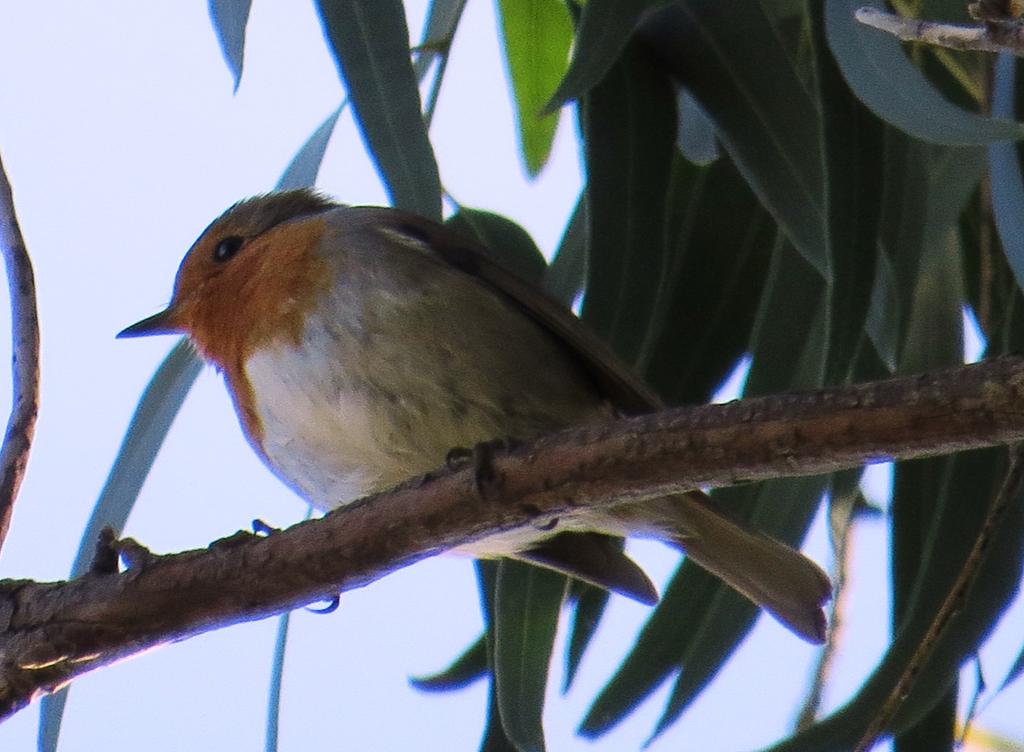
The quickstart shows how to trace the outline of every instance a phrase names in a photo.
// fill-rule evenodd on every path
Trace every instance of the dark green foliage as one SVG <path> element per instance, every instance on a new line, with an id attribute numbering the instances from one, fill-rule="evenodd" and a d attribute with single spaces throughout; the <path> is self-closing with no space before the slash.
<path id="1" fill-rule="evenodd" d="M 488 212 L 463 209 L 450 221 L 500 253 L 500 259 L 568 305 L 583 293 L 582 316 L 671 403 L 706 402 L 741 358 L 750 358 L 746 395 L 807 389 L 960 363 L 963 355 L 962 309 L 975 312 L 991 355 L 1024 349 L 1024 227 L 1024 191 L 1016 143 L 1023 130 L 1014 120 L 1014 61 L 1002 61 L 994 81 L 996 118 L 982 100 L 992 63 L 984 58 L 940 57 L 920 48 L 910 55 L 895 39 L 855 23 L 851 12 L 865 0 L 722 2 L 718 0 L 592 0 L 567 4 L 577 26 L 572 60 L 548 107 L 574 106 L 580 124 L 586 183 L 554 261 L 547 267 L 529 235 L 511 221 Z M 964 562 L 1006 469 L 1006 451 L 990 450 L 899 465 L 890 510 L 894 640 L 866 682 L 840 710 L 777 742 L 776 751 L 847 750 L 857 742 L 902 673 Z M 416 86 L 434 57 L 441 57 L 435 93 L 464 2 L 432 2 L 427 44 L 411 67 L 405 19 L 399 0 L 320 0 L 322 25 L 367 142 L 395 204 L 438 217 L 442 192 Z M 551 648 L 566 583 L 562 577 L 521 564 L 485 562 L 479 568 L 486 633 L 444 672 L 415 682 L 425 689 L 450 689 L 489 675 L 491 689 L 483 750 L 542 750 L 541 712 Z M 580 733 L 596 737 L 615 726 L 669 677 L 675 681 L 654 735 L 673 724 L 745 639 L 758 615 L 755 608 L 707 573 L 684 561 L 632 646 L 583 719 Z M 1012 503 L 967 600 L 951 621 L 891 727 L 899 752 L 951 747 L 957 670 L 977 649 L 1015 592 L 1021 569 L 1024 498 Z M 715 492 L 719 501 L 758 528 L 798 546 L 834 481 L 850 497 L 855 471 L 835 477 L 783 479 Z M 566 686 L 571 682 L 607 603 L 606 593 L 572 583 Z M 700 167 L 687 161 L 678 148 L 679 114 L 696 111 L 676 104 L 682 86 L 711 123 L 722 156 Z M 241 72 L 245 3 L 210 2 L 217 30 L 236 81 Z M 554 56 L 539 69 L 520 58 L 509 67 L 520 114 L 536 111 L 538 92 L 557 63 Z M 333 116 L 314 136 L 295 168 L 310 181 L 333 125 Z M 525 136 L 524 163 L 540 170 L 551 138 L 549 130 Z M 961 3 L 923 2 L 924 13 L 963 21 Z M 1022 674 L 1022 657 L 1007 682 Z"/>

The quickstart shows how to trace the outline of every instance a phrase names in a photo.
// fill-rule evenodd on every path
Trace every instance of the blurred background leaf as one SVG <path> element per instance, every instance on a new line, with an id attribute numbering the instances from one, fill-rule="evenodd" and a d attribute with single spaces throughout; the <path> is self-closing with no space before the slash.
<path id="1" fill-rule="evenodd" d="M 401 0 L 317 0 L 325 36 L 329 40 L 339 73 L 345 84 L 365 141 L 374 158 L 394 206 L 439 220 L 441 195 L 438 170 L 421 111 L 419 92 L 410 57 L 409 33 Z"/>
<path id="2" fill-rule="evenodd" d="M 528 174 L 536 177 L 547 161 L 561 113 L 561 108 L 544 114 L 544 107 L 552 96 L 568 65 L 570 45 L 573 39 L 573 26 L 568 10 L 562 0 L 498 0 L 506 60 L 515 100 L 521 154 Z"/>
<path id="3" fill-rule="evenodd" d="M 235 91 L 237 92 L 242 76 L 244 58 L 245 32 L 251 7 L 251 0 L 209 0 L 209 13 L 226 63 L 233 78 Z"/>

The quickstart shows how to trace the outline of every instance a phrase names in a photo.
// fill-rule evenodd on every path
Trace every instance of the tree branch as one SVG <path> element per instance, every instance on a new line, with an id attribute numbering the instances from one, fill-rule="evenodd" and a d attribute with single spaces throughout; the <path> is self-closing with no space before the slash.
<path id="1" fill-rule="evenodd" d="M 0 160 L 0 249 L 3 253 L 9 288 L 12 324 L 12 406 L 0 455 L 0 548 L 5 540 L 9 527 L 14 504 L 23 477 L 34 435 L 39 402 L 39 330 L 33 269 L 20 229 L 15 211 L 11 187 L 3 165 Z"/>
<path id="2" fill-rule="evenodd" d="M 1024 27 L 1007 19 L 986 19 L 984 24 L 967 26 L 911 19 L 868 6 L 860 8 L 854 13 L 857 21 L 895 36 L 903 41 L 923 43 L 964 51 L 1007 52 L 1020 56 L 1024 54 Z"/>
<path id="3" fill-rule="evenodd" d="M 559 432 L 495 456 L 485 499 L 479 496 L 473 468 L 445 469 L 262 539 L 242 532 L 204 549 L 157 557 L 129 540 L 116 545 L 130 565 L 125 573 L 111 573 L 107 565 L 71 582 L 0 581 L 0 716 L 12 713 L 36 697 L 89 670 L 157 645 L 242 621 L 261 618 L 370 583 L 388 573 L 429 556 L 510 528 L 542 524 L 578 509 L 664 495 L 704 485 L 724 485 L 786 475 L 817 474 L 887 459 L 907 459 L 1024 440 L 1024 358 L 1007 357 L 976 365 L 857 386 L 672 410 Z"/>

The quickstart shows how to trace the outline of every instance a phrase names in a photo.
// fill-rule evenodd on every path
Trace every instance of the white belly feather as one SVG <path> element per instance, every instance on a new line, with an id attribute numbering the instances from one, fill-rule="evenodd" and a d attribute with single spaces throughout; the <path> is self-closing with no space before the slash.
<path id="1" fill-rule="evenodd" d="M 318 379 L 311 379 L 307 359 L 302 352 L 290 347 L 264 348 L 251 356 L 246 364 L 246 373 L 253 388 L 255 408 L 263 429 L 262 447 L 268 462 L 274 472 L 311 503 L 322 509 L 330 509 L 370 493 L 380 485 L 381 477 L 370 472 L 370 468 L 384 469 L 389 460 L 379 452 L 372 438 L 373 415 L 365 399 L 355 393 L 331 388 Z"/>

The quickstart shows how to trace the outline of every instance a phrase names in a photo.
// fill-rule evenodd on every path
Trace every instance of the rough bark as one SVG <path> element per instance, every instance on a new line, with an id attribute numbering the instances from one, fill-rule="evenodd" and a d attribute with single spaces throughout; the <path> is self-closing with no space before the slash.
<path id="1" fill-rule="evenodd" d="M 672 410 L 564 431 L 507 451 L 495 452 L 482 475 L 479 464 L 443 469 L 391 491 L 362 500 L 323 517 L 262 538 L 243 532 L 199 550 L 157 557 L 131 541 L 102 543 L 94 572 L 70 582 L 40 583 L 22 580 L 0 582 L 0 715 L 9 715 L 39 695 L 87 671 L 156 645 L 242 621 L 261 618 L 373 582 L 387 573 L 447 549 L 514 526 L 543 524 L 582 506 L 600 506 L 704 486 L 718 486 L 779 476 L 823 473 L 886 459 L 907 459 L 1024 440 L 1024 358 L 1008 357 L 976 365 L 862 385 Z M 127 572 L 112 572 L 111 548 L 128 561 Z"/>

